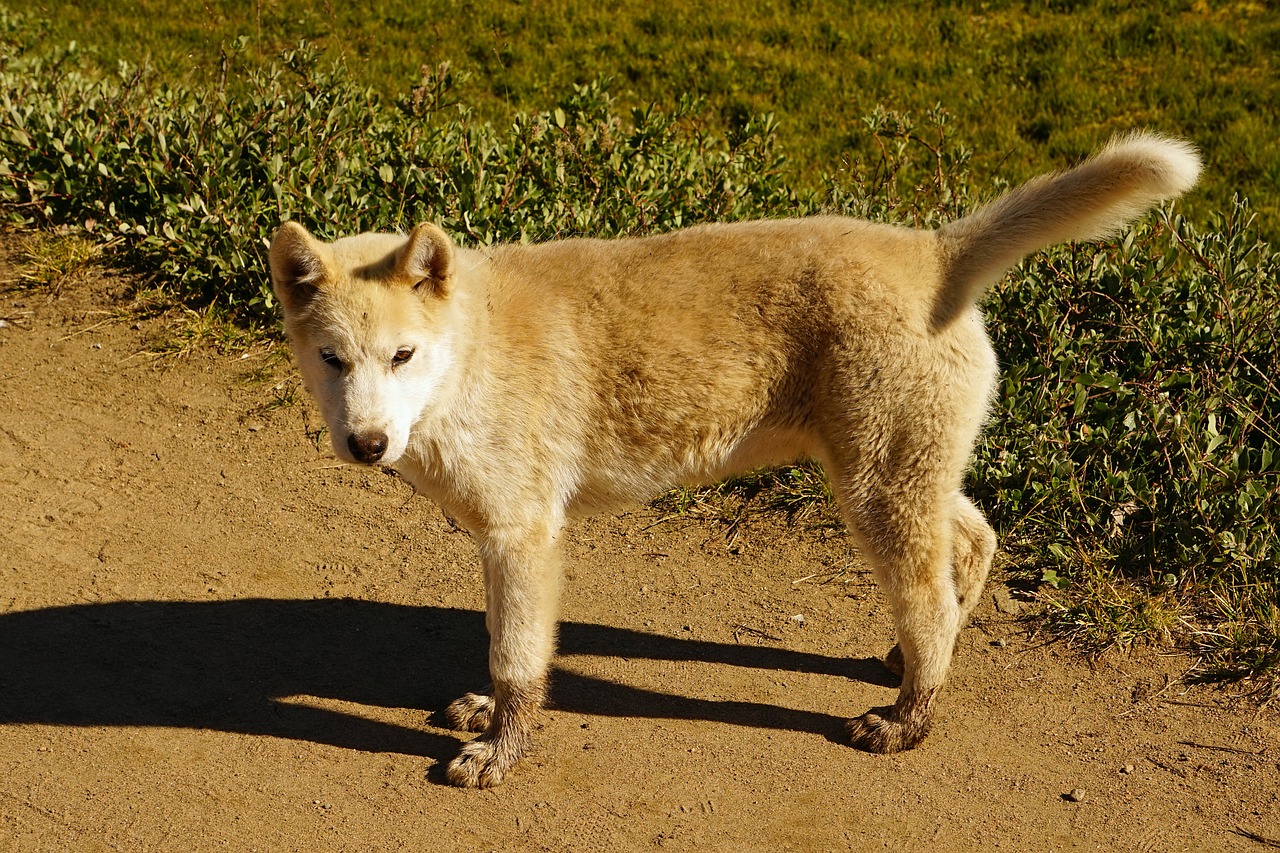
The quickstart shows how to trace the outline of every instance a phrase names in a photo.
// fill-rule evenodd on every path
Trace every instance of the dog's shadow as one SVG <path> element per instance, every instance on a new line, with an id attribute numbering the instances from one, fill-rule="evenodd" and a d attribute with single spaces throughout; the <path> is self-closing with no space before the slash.
<path id="1" fill-rule="evenodd" d="M 484 614 L 469 610 L 406 606 L 347 599 L 305 600 L 252 599 L 204 603 L 143 601 L 67 606 L 0 615 L 0 723 L 187 727 L 276 736 L 369 751 L 423 755 L 441 762 L 457 752 L 458 739 L 293 701 L 287 697 L 310 696 L 376 706 L 434 711 L 486 681 Z M 552 707 L 586 714 L 711 720 L 746 726 L 807 731 L 840 741 L 843 721 L 830 715 L 752 702 L 718 702 L 635 688 L 557 669 L 552 676 Z M 823 673 L 890 687 L 894 680 L 876 659 L 851 660 L 772 648 L 678 639 L 603 625 L 570 622 L 562 624 L 560 648 L 564 654 L 712 662 L 759 668 Z"/>

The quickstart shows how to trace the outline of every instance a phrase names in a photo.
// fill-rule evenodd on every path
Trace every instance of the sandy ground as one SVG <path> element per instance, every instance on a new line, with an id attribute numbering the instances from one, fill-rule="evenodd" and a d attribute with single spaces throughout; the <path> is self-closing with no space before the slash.
<path id="1" fill-rule="evenodd" d="M 157 361 L 145 355 L 169 322 L 128 314 L 121 281 L 99 271 L 50 293 L 15 287 L 14 237 L 0 240 L 0 673 L 0 850 L 897 850 L 923 845 L 936 850 L 1261 850 L 1280 837 L 1280 728 L 1275 713 L 1178 680 L 1191 661 L 1156 649 L 1090 661 L 1032 636 L 993 584 L 962 642 L 933 736 L 919 749 L 889 758 L 859 753 L 842 743 L 842 720 L 893 700 L 892 679 L 876 659 L 892 642 L 887 611 L 842 536 L 759 520 L 730 542 L 721 529 L 687 521 L 663 523 L 652 509 L 576 523 L 567 539 L 569 583 L 550 706 L 541 716 L 534 752 L 499 789 L 479 792 L 448 788 L 440 772 L 465 737 L 437 725 L 445 703 L 486 682 L 481 583 L 471 541 L 392 474 L 340 467 L 314 439 L 319 422 L 286 363 L 206 352 Z"/>

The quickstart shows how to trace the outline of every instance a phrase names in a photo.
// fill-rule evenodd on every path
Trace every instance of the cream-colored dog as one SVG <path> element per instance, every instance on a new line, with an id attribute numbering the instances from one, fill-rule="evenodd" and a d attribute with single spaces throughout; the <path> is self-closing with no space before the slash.
<path id="1" fill-rule="evenodd" d="M 710 482 L 736 472 L 810 457 L 823 463 L 848 527 L 892 605 L 898 642 L 886 663 L 903 675 L 899 696 L 888 713 L 868 713 L 848 723 L 853 745 L 882 754 L 910 748 L 925 737 L 958 632 L 979 597 L 997 544 L 991 527 L 961 491 L 962 478 L 993 397 L 998 367 L 976 304 L 987 288 L 1027 253 L 1057 242 L 1108 235 L 1153 204 L 1189 190 L 1201 169 L 1196 150 L 1184 142 L 1140 133 L 1117 139 L 1078 168 L 1032 181 L 938 231 L 923 231 L 831 216 L 704 226 L 645 238 L 459 248 L 435 225 L 420 224 L 409 235 L 363 234 L 323 244 L 292 221 L 278 229 L 270 249 L 271 272 L 294 355 L 330 429 L 335 454 L 349 463 L 390 465 L 472 532 L 484 567 L 492 694 L 467 694 L 448 707 L 450 722 L 479 733 L 448 766 L 448 778 L 459 786 L 486 787 L 498 784 L 526 750 L 554 650 L 561 571 L 556 546 L 566 517 L 626 505 L 676 484 Z"/>

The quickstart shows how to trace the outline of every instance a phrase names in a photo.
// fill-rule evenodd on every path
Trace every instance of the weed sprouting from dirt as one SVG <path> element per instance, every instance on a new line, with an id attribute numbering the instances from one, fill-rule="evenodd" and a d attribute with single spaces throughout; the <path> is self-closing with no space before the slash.
<path id="1" fill-rule="evenodd" d="M 821 468 L 815 463 L 757 470 L 712 486 L 676 488 L 668 491 L 651 503 L 662 515 L 661 522 L 682 518 L 694 518 L 724 527 L 726 537 L 732 542 L 754 514 L 781 516 L 791 523 L 814 529 L 841 529 L 839 513 Z"/>
<path id="2" fill-rule="evenodd" d="M 104 253 L 102 244 L 81 234 L 38 233 L 24 241 L 19 255 L 18 284 L 23 287 L 43 289 L 53 296 L 57 296 L 65 283 L 74 277 L 103 262 Z"/>

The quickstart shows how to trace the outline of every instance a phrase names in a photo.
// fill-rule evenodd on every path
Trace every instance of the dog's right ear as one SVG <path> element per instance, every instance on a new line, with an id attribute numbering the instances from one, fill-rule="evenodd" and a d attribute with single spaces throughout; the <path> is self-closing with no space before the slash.
<path id="1" fill-rule="evenodd" d="M 269 255 L 273 288 L 277 298 L 287 311 L 296 310 L 312 298 L 328 270 L 322 256 L 322 245 L 296 222 L 288 221 L 281 225 L 272 238 Z"/>
<path id="2" fill-rule="evenodd" d="M 430 293 L 442 298 L 448 296 L 453 282 L 455 248 L 453 242 L 441 228 L 429 223 L 421 223 L 412 230 L 396 258 L 393 276 L 403 282 L 409 284 L 420 293 Z"/>

